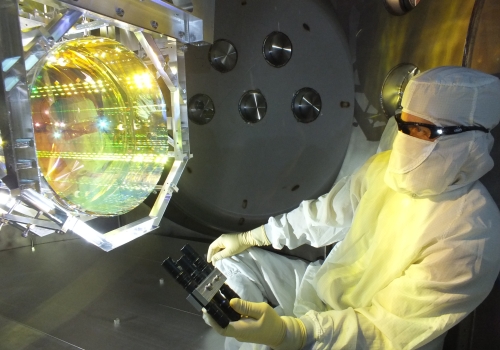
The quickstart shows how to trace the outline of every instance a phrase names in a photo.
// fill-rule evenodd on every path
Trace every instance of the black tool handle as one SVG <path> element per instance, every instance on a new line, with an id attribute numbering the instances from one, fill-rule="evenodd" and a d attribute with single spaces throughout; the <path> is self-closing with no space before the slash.
<path id="1" fill-rule="evenodd" d="M 240 298 L 240 296 L 226 284 L 222 284 L 224 285 L 220 288 L 221 293 L 226 297 L 226 299 L 230 300 L 234 298 Z"/>
<path id="2" fill-rule="evenodd" d="M 219 293 L 221 292 L 217 292 L 212 300 L 214 300 L 221 309 L 228 317 L 231 321 L 237 321 L 241 319 L 241 315 L 233 309 L 230 305 L 229 300 L 224 297 L 224 296 Z"/>
<path id="3" fill-rule="evenodd" d="M 191 293 L 195 290 L 198 285 L 198 283 L 192 279 L 190 275 L 184 271 L 181 271 L 175 262 L 170 258 L 166 258 L 162 265 L 177 282 L 187 291 L 188 291 L 199 304 L 204 307 L 207 312 L 222 328 L 226 328 L 230 321 L 230 319 L 223 309 L 217 305 L 217 302 L 212 299 L 205 305 L 197 299 Z"/>
<path id="4" fill-rule="evenodd" d="M 227 327 L 230 321 L 230 319 L 226 314 L 221 307 L 218 306 L 216 302 L 212 299 L 208 304 L 204 306 L 205 309 L 210 316 L 217 322 L 220 327 L 225 328 Z"/>

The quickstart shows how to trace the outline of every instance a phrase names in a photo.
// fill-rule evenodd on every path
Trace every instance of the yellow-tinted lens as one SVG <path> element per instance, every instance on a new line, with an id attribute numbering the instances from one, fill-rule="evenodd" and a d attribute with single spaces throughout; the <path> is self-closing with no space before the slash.
<path id="1" fill-rule="evenodd" d="M 31 87 L 30 95 L 38 159 L 41 172 L 53 190 L 65 201 L 83 211 L 98 215 L 110 215 L 124 213 L 136 207 L 150 194 L 160 177 L 167 159 L 168 150 L 166 109 L 164 100 L 154 77 L 134 53 L 119 43 L 109 39 L 91 37 L 65 42 L 54 48 L 40 64 Z"/>

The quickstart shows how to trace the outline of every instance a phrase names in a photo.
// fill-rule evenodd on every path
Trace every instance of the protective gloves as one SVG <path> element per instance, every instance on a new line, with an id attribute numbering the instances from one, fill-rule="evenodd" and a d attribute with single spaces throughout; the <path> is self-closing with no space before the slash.
<path id="1" fill-rule="evenodd" d="M 257 303 L 250 302 L 239 299 L 232 299 L 229 304 L 232 308 L 243 316 L 247 316 L 238 321 L 232 322 L 224 329 L 219 326 L 208 313 L 204 312 L 203 315 L 205 322 L 221 335 L 235 338 L 241 342 L 254 343 L 267 345 L 274 349 L 281 350 L 297 350 L 304 347 L 306 339 L 306 329 L 302 321 L 297 318 L 285 316 L 279 316 L 275 310 L 265 302 Z"/>
<path id="2" fill-rule="evenodd" d="M 263 225 L 253 230 L 242 233 L 234 234 L 223 234 L 213 242 L 209 247 L 207 257 L 207 261 L 213 263 L 217 261 L 237 254 L 253 246 L 263 246 L 271 244 L 267 237 Z"/>

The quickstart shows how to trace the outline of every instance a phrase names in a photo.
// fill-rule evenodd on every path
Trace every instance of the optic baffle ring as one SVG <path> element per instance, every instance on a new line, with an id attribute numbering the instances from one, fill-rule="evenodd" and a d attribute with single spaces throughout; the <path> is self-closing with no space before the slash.
<path id="1" fill-rule="evenodd" d="M 300 122 L 305 123 L 309 123 L 317 119 L 320 114 L 322 106 L 321 98 L 318 92 L 311 88 L 306 87 L 299 90 L 294 94 L 291 107 L 295 118 Z"/>
<path id="2" fill-rule="evenodd" d="M 209 61 L 212 67 L 221 73 L 225 73 L 231 71 L 236 66 L 238 58 L 238 53 L 234 45 L 230 41 L 223 39 L 219 39 L 214 42 L 211 46 L 209 50 Z"/>
<path id="3" fill-rule="evenodd" d="M 281 32 L 276 31 L 269 34 L 265 39 L 263 43 L 263 55 L 267 63 L 274 67 L 278 68 L 286 65 L 291 58 L 292 54 L 292 44 L 288 36 Z"/>
<path id="4" fill-rule="evenodd" d="M 214 104 L 212 100 L 208 95 L 202 94 L 196 94 L 189 99 L 188 104 L 188 116 L 191 121 L 199 125 L 203 125 L 209 123 L 213 118 L 215 114 L 215 109 Z"/>
<path id="5" fill-rule="evenodd" d="M 409 63 L 402 63 L 391 69 L 387 75 L 382 86 L 380 97 L 380 103 L 383 111 L 388 118 L 393 116 L 397 110 L 401 108 L 401 103 L 404 91 L 409 80 L 420 72 L 420 71 L 416 65 Z"/>
<path id="6" fill-rule="evenodd" d="M 248 90 L 241 96 L 238 107 L 241 116 L 245 122 L 253 124 L 259 122 L 265 117 L 267 109 L 267 103 L 265 98 L 260 91 L 256 90 Z"/>

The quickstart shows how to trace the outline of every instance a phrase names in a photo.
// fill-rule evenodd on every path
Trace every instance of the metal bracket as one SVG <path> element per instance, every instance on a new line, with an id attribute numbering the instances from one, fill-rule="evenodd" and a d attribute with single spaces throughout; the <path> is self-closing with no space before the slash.
<path id="1" fill-rule="evenodd" d="M 226 280 L 226 277 L 216 268 L 215 268 L 204 281 L 199 284 L 199 285 L 192 293 L 195 298 L 205 305 L 211 300 L 220 289 Z"/>

